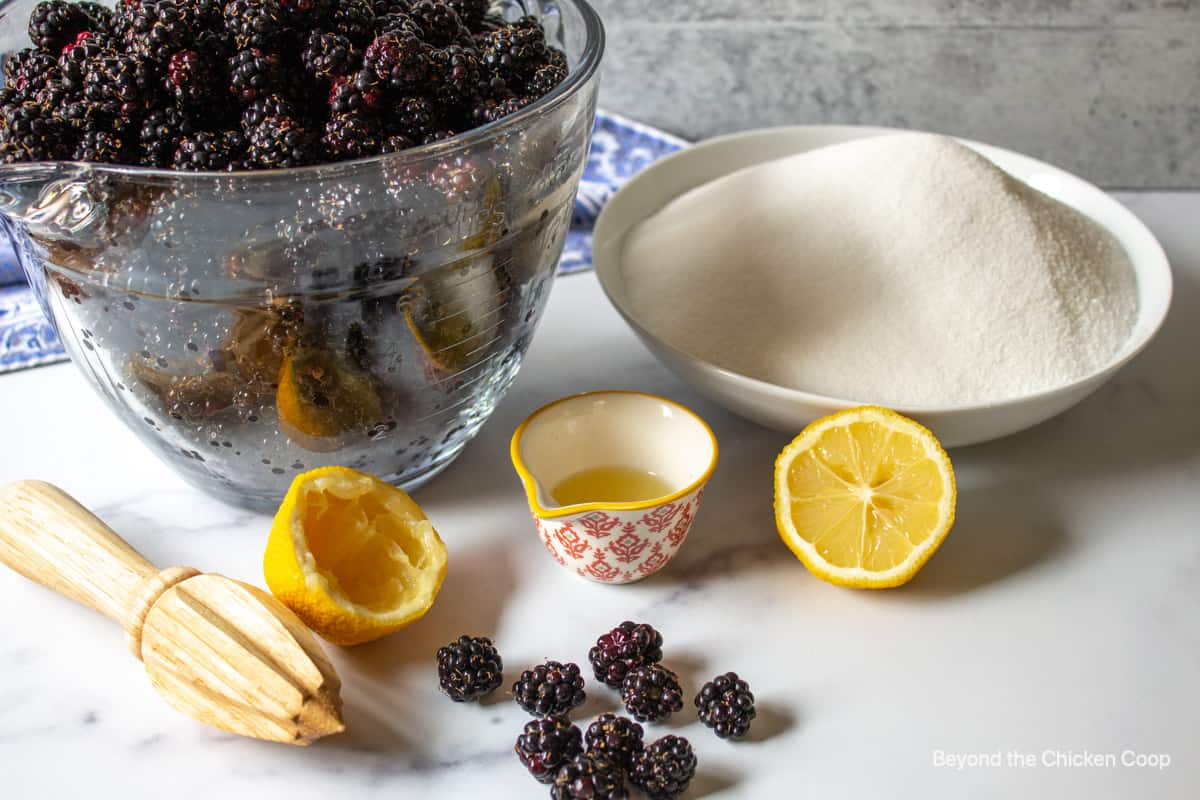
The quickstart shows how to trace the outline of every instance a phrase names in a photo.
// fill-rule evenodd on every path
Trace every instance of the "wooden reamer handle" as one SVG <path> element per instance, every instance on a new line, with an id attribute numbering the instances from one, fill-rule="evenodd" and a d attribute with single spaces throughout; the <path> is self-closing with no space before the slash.
<path id="1" fill-rule="evenodd" d="M 190 568 L 171 568 L 160 572 L 103 522 L 62 490 L 43 481 L 23 480 L 0 487 L 0 561 L 28 578 L 96 610 L 123 625 L 129 634 L 135 655 L 140 658 L 140 640 L 142 624 L 149 609 L 167 588 L 199 572 Z"/>

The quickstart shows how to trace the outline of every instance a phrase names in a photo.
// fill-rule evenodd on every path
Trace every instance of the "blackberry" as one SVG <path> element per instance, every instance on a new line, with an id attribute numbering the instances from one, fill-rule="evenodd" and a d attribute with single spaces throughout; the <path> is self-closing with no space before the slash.
<path id="1" fill-rule="evenodd" d="M 256 48 L 238 51 L 229 61 L 229 82 L 230 92 L 236 97 L 245 102 L 249 102 L 279 89 L 283 83 L 282 59 L 278 54 L 265 52 Z"/>
<path id="2" fill-rule="evenodd" d="M 425 34 L 420 26 L 406 11 L 394 11 L 384 14 L 378 14 L 375 19 L 375 34 L 380 35 L 387 33 L 399 33 L 414 37 L 424 42 Z"/>
<path id="3" fill-rule="evenodd" d="M 115 103 L 108 101 L 96 101 L 85 99 L 79 99 L 65 102 L 59 112 L 59 117 L 68 128 L 79 134 L 92 131 L 113 131 L 116 127 L 119 108 Z"/>
<path id="4" fill-rule="evenodd" d="M 55 160 L 69 155 L 63 123 L 47 109 L 34 103 L 24 103 L 3 109 L 1 138 L 5 145 L 5 157 L 14 156 L 15 160 L 28 161 Z"/>
<path id="5" fill-rule="evenodd" d="M 4 62 L 4 87 L 12 91 L 7 98 L 8 103 L 23 102 L 35 99 L 38 93 L 46 86 L 47 82 L 56 78 L 58 74 L 57 58 L 34 48 L 27 48 L 10 55 Z"/>
<path id="6" fill-rule="evenodd" d="M 335 9 L 330 24 L 331 31 L 336 33 L 346 38 L 357 48 L 365 47 L 370 42 L 374 35 L 376 22 L 375 12 L 368 0 L 342 0 Z"/>
<path id="7" fill-rule="evenodd" d="M 736 673 L 728 672 L 705 684 L 694 700 L 701 721 L 716 732 L 719 738 L 741 739 L 746 735 L 756 714 L 754 697 L 745 681 L 740 679 Z"/>
<path id="8" fill-rule="evenodd" d="M 398 92 L 408 92 L 422 88 L 429 73 L 430 48 L 414 35 L 398 31 L 391 31 L 378 35 L 365 50 L 363 60 L 363 72 Z"/>
<path id="9" fill-rule="evenodd" d="M 81 2 L 76 5 L 90 17 L 93 24 L 89 29 L 95 31 L 106 33 L 112 33 L 115 11 L 97 2 Z"/>
<path id="10" fill-rule="evenodd" d="M 331 114 L 374 112 L 378 110 L 382 96 L 381 88 L 371 73 L 363 71 L 352 77 L 347 76 L 335 80 L 331 87 L 329 98 L 329 106 Z"/>
<path id="11" fill-rule="evenodd" d="M 57 55 L 63 48 L 75 40 L 79 33 L 90 30 L 96 26 L 95 22 L 81 6 L 62 0 L 52 0 L 38 4 L 29 17 L 28 30 L 29 38 L 34 44 L 46 53 Z"/>
<path id="12" fill-rule="evenodd" d="M 372 117 L 356 113 L 344 113 L 331 116 L 325 127 L 325 133 L 322 142 L 328 155 L 334 160 L 353 159 L 375 154 L 380 148 L 381 131 L 378 121 Z"/>
<path id="13" fill-rule="evenodd" d="M 77 145 L 72 156 L 74 160 L 79 161 L 120 164 L 132 160 L 132 148 L 127 147 L 125 140 L 112 132 L 100 130 L 86 132 Z"/>
<path id="14" fill-rule="evenodd" d="M 656 663 L 662 660 L 662 636 L 651 625 L 626 621 L 598 638 L 595 646 L 590 649 L 588 656 L 598 680 L 615 689 L 619 689 L 627 673 L 639 666 Z"/>
<path id="15" fill-rule="evenodd" d="M 562 715 L 528 721 L 515 743 L 514 750 L 521 762 L 539 783 L 548 784 L 554 781 L 560 767 L 583 751 L 581 730 Z"/>
<path id="16" fill-rule="evenodd" d="M 438 117 L 437 109 L 433 102 L 423 96 L 404 96 L 392 103 L 387 110 L 387 126 L 394 132 L 415 140 L 419 140 L 437 128 Z"/>
<path id="17" fill-rule="evenodd" d="M 146 166 L 159 167 L 166 167 L 172 164 L 176 150 L 183 137 L 192 135 L 195 131 L 195 126 L 187 114 L 173 107 L 151 112 L 145 119 L 142 125 L 139 137 L 142 149 L 142 164 Z"/>
<path id="18" fill-rule="evenodd" d="M 86 31 L 79 34 L 74 41 L 64 47 L 58 61 L 59 74 L 64 87 L 71 94 L 79 94 L 83 92 L 87 75 L 92 66 L 102 58 L 116 55 L 113 41 L 102 35 Z"/>
<path id="19" fill-rule="evenodd" d="M 246 149 L 247 145 L 245 137 L 238 131 L 226 131 L 217 133 L 202 131 L 181 139 L 173 157 L 173 167 L 178 170 L 209 171 L 218 171 L 243 168 L 245 164 Z"/>
<path id="20" fill-rule="evenodd" d="M 461 22 L 472 32 L 479 31 L 482 27 L 490 7 L 491 0 L 445 0 L 445 4 L 457 14 Z"/>
<path id="21" fill-rule="evenodd" d="M 348 38 L 335 33 L 328 33 L 315 31 L 310 34 L 305 47 L 301 54 L 301 61 L 306 71 L 314 78 L 321 81 L 328 81 L 351 72 L 360 56 L 358 52 Z"/>
<path id="22" fill-rule="evenodd" d="M 562 765 L 556 774 L 551 789 L 551 800 L 625 800 L 628 796 L 624 783 L 624 772 L 616 765 L 602 756 L 586 755 L 576 756 Z"/>
<path id="23" fill-rule="evenodd" d="M 241 118 L 243 130 L 248 132 L 259 124 L 268 116 L 274 116 L 293 117 L 297 116 L 297 109 L 294 103 L 282 95 L 278 94 L 268 94 L 251 101 L 243 110 Z"/>
<path id="24" fill-rule="evenodd" d="M 561 715 L 582 704 L 586 698 L 583 678 L 577 665 L 573 663 L 562 663 L 551 660 L 530 670 L 523 671 L 512 687 L 512 693 L 517 704 L 531 714 L 538 716 Z"/>
<path id="25" fill-rule="evenodd" d="M 213 105 L 218 97 L 219 88 L 223 78 L 217 67 L 207 56 L 196 50 L 187 49 L 174 52 L 167 61 L 162 81 L 162 85 L 166 93 L 173 98 L 179 106 L 195 110 Z"/>
<path id="26" fill-rule="evenodd" d="M 430 52 L 428 57 L 430 82 L 435 97 L 450 105 L 468 103 L 478 94 L 481 83 L 482 70 L 476 51 L 455 45 L 447 47 Z"/>
<path id="27" fill-rule="evenodd" d="M 189 47 L 199 33 L 195 24 L 183 7 L 170 0 L 142 0 L 135 6 L 131 7 L 127 23 L 122 32 L 127 52 L 133 52 L 151 56 L 155 56 Z"/>
<path id="28" fill-rule="evenodd" d="M 643 727 L 630 719 L 607 713 L 597 718 L 588 728 L 585 735 L 587 753 L 602 755 L 610 759 L 620 768 L 627 771 L 631 769 L 635 759 L 644 748 L 643 739 Z"/>
<path id="29" fill-rule="evenodd" d="M 414 20 L 424 33 L 424 41 L 436 47 L 444 47 L 460 41 L 469 41 L 470 33 L 461 22 L 455 10 L 439 0 L 418 0 L 409 7 L 407 14 Z"/>
<path id="30" fill-rule="evenodd" d="M 539 98 L 548 94 L 567 78 L 568 71 L 565 66 L 554 63 L 547 63 L 536 69 L 525 85 L 526 93 L 532 97 Z"/>
<path id="31" fill-rule="evenodd" d="M 487 34 L 478 41 L 483 67 L 489 74 L 503 81 L 514 90 L 523 85 L 546 60 L 546 44 L 541 27 L 533 27 L 520 22 L 511 24 Z"/>
<path id="32" fill-rule="evenodd" d="M 496 121 L 517 112 L 533 102 L 533 98 L 526 98 L 511 96 L 501 100 L 491 99 L 480 100 L 475 106 L 472 112 L 472 118 L 476 126 Z"/>
<path id="33" fill-rule="evenodd" d="M 689 742 L 682 737 L 667 735 L 647 746 L 637 759 L 629 775 L 630 782 L 647 795 L 650 800 L 674 800 L 685 792 L 696 771 L 697 760 Z"/>
<path id="34" fill-rule="evenodd" d="M 94 101 L 112 101 L 123 105 L 127 114 L 138 114 L 153 101 L 155 93 L 153 68 L 145 60 L 136 56 L 124 54 L 112 54 L 96 59 L 88 64 L 84 78 L 84 97 Z"/>
<path id="35" fill-rule="evenodd" d="M 621 694 L 627 710 L 640 722 L 664 720 L 675 712 L 682 710 L 684 704 L 682 691 L 676 673 L 657 664 L 639 666 L 628 673 L 622 683 Z"/>
<path id="36" fill-rule="evenodd" d="M 439 128 L 429 132 L 421 138 L 421 144 L 430 144 L 445 140 L 457 135 L 457 131 L 447 128 Z"/>
<path id="37" fill-rule="evenodd" d="M 300 166 L 315 162 L 319 151 L 317 137 L 294 117 L 272 115 L 266 117 L 248 132 L 248 162 L 252 165 L 267 168 L 279 168 Z"/>
<path id="38" fill-rule="evenodd" d="M 491 693 L 501 684 L 503 667 L 502 660 L 491 640 L 485 637 L 472 637 L 463 635 L 453 642 L 439 649 L 437 653 L 439 684 L 442 691 L 454 702 L 465 702 L 474 700 Z"/>
<path id="39" fill-rule="evenodd" d="M 223 14 L 225 29 L 232 38 L 234 46 L 240 50 L 253 48 L 271 49 L 279 45 L 284 36 L 285 29 L 282 12 L 276 0 L 229 0 L 223 8 Z"/>
<path id="40" fill-rule="evenodd" d="M 403 151 L 416 145 L 416 142 L 400 134 L 393 134 L 384 138 L 377 153 L 382 154 L 388 154 Z"/>

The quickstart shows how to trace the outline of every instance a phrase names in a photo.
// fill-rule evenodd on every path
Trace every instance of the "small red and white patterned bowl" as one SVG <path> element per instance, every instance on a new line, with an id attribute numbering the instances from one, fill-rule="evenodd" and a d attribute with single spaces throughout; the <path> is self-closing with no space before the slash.
<path id="1" fill-rule="evenodd" d="M 516 429 L 511 442 L 511 460 L 522 482 L 540 538 L 551 555 L 561 565 L 592 581 L 619 584 L 640 580 L 664 568 L 682 546 L 696 514 L 707 483 L 718 461 L 717 439 L 707 424 L 694 412 L 667 399 L 644 393 L 612 390 L 586 393 L 563 398 L 535 411 Z M 655 474 L 672 488 L 667 495 L 637 502 L 591 502 L 562 506 L 554 501 L 549 490 L 575 474 L 592 468 L 628 467 Z"/>

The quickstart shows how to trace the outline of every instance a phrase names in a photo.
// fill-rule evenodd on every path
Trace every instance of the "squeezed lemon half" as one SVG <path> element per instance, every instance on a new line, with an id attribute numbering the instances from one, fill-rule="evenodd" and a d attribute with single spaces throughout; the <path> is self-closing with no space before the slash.
<path id="1" fill-rule="evenodd" d="M 339 645 L 360 644 L 393 632 L 420 618 L 432 606 L 446 574 L 448 560 L 445 545 L 423 511 L 405 492 L 368 474 L 335 465 L 297 475 L 275 516 L 264 557 L 264 576 L 272 593 L 324 639 Z"/>
<path id="2" fill-rule="evenodd" d="M 896 587 L 912 579 L 945 539 L 955 520 L 956 486 L 951 461 L 933 433 L 914 421 L 882 407 L 864 406 L 835 413 L 809 424 L 778 456 L 775 469 L 775 514 L 778 531 L 784 542 L 814 575 L 836 585 L 863 588 Z"/>

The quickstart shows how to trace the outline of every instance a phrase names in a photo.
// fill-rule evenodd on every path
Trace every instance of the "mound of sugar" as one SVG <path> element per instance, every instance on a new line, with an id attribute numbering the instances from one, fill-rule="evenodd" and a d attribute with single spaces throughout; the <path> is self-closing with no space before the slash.
<path id="1" fill-rule="evenodd" d="M 676 348 L 735 372 L 784 386 L 853 401 L 926 408 L 1000 401 L 1058 387 L 1089 374 L 1111 361 L 1130 334 L 1137 314 L 1136 278 L 1121 244 L 1089 218 L 1008 175 L 979 154 L 949 138 L 925 134 L 894 134 L 858 140 L 751 167 L 681 195 L 629 233 L 621 266 L 633 315 L 650 331 Z"/>

